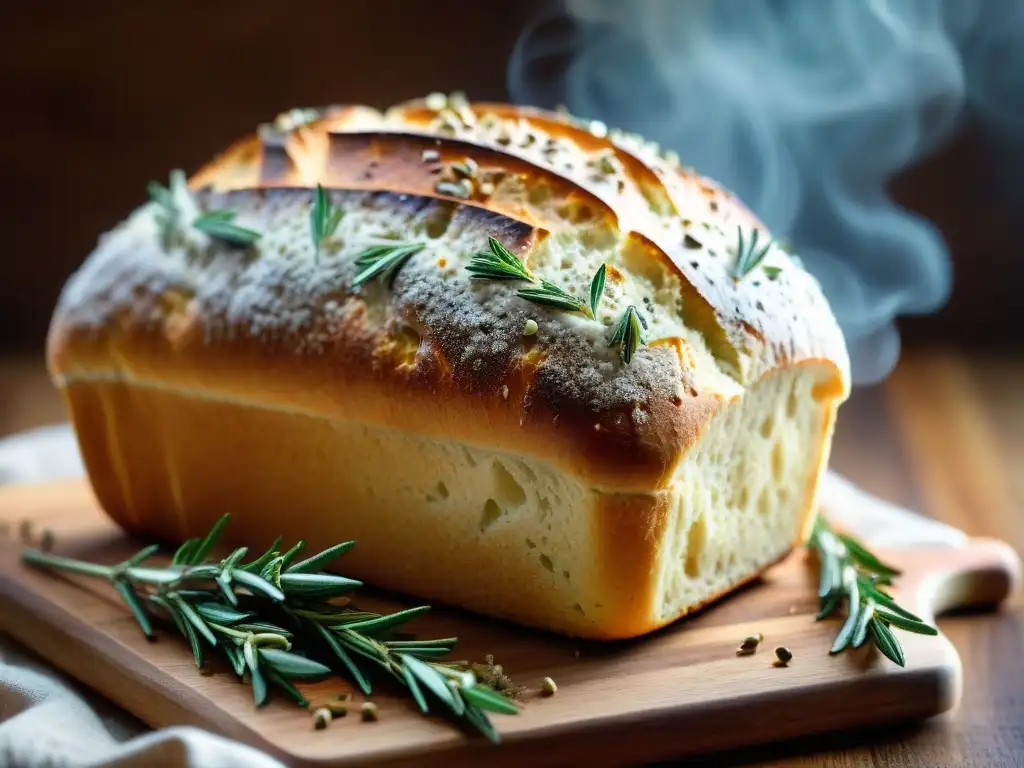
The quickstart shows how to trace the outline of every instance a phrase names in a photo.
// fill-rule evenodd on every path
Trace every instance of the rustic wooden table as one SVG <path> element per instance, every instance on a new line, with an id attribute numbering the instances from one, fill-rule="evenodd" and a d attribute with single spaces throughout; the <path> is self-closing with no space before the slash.
<path id="1" fill-rule="evenodd" d="M 841 413 L 831 465 L 870 492 L 944 520 L 972 534 L 1003 538 L 1024 556 L 1024 357 L 966 355 L 950 351 L 907 351 L 898 369 L 882 386 L 858 391 Z M 708 758 L 700 764 L 738 766 L 909 766 L 923 768 L 971 766 L 998 768 L 1024 766 L 1024 597 L 1018 595 L 1001 613 L 949 616 L 939 622 L 962 655 L 965 682 L 962 704 L 957 710 L 931 721 L 818 738 Z M 0 435 L 63 419 L 60 400 L 47 382 L 39 360 L 0 360 Z"/>

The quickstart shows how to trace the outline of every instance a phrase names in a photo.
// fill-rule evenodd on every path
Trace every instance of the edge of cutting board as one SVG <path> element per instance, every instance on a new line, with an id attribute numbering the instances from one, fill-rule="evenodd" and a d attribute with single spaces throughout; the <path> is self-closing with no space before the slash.
<path id="1" fill-rule="evenodd" d="M 849 654 L 830 658 L 827 653 L 836 626 L 811 622 L 807 612 L 715 624 L 716 610 L 740 612 L 736 602 L 709 610 L 637 642 L 599 646 L 570 641 L 455 612 L 438 610 L 471 634 L 482 633 L 488 644 L 501 637 L 508 658 L 522 646 L 541 649 L 541 664 L 520 681 L 535 687 L 544 673 L 559 681 L 559 694 L 546 700 L 531 694 L 519 717 L 494 717 L 504 741 L 500 748 L 467 737 L 444 720 L 422 717 L 403 700 L 373 697 L 383 705 L 381 722 L 361 725 L 351 715 L 316 736 L 309 728 L 309 715 L 284 702 L 254 713 L 244 686 L 197 673 L 183 644 L 145 641 L 127 612 L 101 592 L 82 589 L 80 583 L 21 565 L 16 547 L 0 541 L 0 625 L 21 643 L 154 727 L 189 724 L 208 729 L 274 754 L 291 766 L 431 764 L 460 765 L 522 763 L 560 765 L 582 760 L 595 766 L 681 757 L 887 722 L 930 717 L 953 708 L 963 688 L 961 661 L 948 638 L 899 634 L 909 662 L 906 668 Z M 1021 561 L 1008 545 L 991 539 L 972 539 L 962 548 L 902 550 L 894 554 L 905 574 L 896 586 L 900 601 L 926 618 L 961 606 L 997 606 L 1021 584 Z M 99 510 L 86 483 L 76 482 L 0 488 L 0 520 L 32 519 L 57 531 L 58 547 L 72 541 L 111 555 L 119 548 L 134 547 Z M 785 644 L 796 654 L 788 670 L 773 669 L 768 648 L 751 657 L 735 657 L 736 640 L 758 630 L 766 635 L 766 645 Z M 798 552 L 774 570 L 780 581 L 804 569 Z M 573 646 L 589 648 L 581 659 L 572 657 Z M 735 599 L 753 601 L 757 595 L 747 590 Z M 778 581 L 754 590 L 780 589 Z"/>

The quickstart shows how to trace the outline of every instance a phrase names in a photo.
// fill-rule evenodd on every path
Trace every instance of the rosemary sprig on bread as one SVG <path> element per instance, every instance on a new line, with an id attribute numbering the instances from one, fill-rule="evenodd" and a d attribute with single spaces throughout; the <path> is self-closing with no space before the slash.
<path id="1" fill-rule="evenodd" d="M 489 249 L 475 254 L 466 268 L 474 279 L 507 280 L 519 280 L 533 282 L 537 287 L 519 289 L 516 295 L 529 301 L 562 310 L 581 313 L 590 319 L 596 320 L 600 301 L 604 293 L 606 278 L 606 265 L 602 264 L 592 278 L 589 290 L 589 303 L 569 293 L 561 287 L 547 280 L 537 278 L 517 256 L 492 236 L 488 238 Z M 630 363 L 640 346 L 646 343 L 643 332 L 647 327 L 647 322 L 632 304 L 625 311 L 616 325 L 609 346 L 619 346 L 624 363 Z"/>
<path id="2" fill-rule="evenodd" d="M 437 710 L 469 723 L 496 744 L 501 739 L 487 713 L 518 714 L 518 708 L 510 699 L 519 691 L 509 684 L 500 691 L 478 676 L 476 665 L 434 661 L 450 654 L 458 638 L 421 639 L 397 633 L 407 622 L 429 609 L 426 605 L 386 614 L 360 610 L 350 603 L 351 594 L 362 582 L 324 571 L 355 544 L 344 542 L 298 562 L 294 561 L 305 545 L 302 541 L 282 553 L 280 537 L 259 557 L 246 562 L 247 548 L 238 548 L 222 559 L 209 559 L 230 516 L 224 515 L 205 537 L 186 540 L 166 565 L 146 564 L 159 550 L 153 545 L 111 567 L 29 549 L 23 551 L 24 562 L 43 568 L 71 572 L 107 580 L 115 587 L 148 639 L 156 638 L 155 625 L 174 627 L 189 643 L 197 668 L 204 669 L 210 650 L 223 656 L 238 677 L 250 683 L 257 708 L 268 702 L 270 688 L 278 688 L 304 707 L 310 705 L 295 682 L 324 679 L 336 673 L 348 676 L 364 694 L 371 694 L 373 675 L 382 673 L 407 691 L 424 714 Z"/>
<path id="3" fill-rule="evenodd" d="M 830 651 L 834 655 L 850 648 L 859 648 L 870 640 L 882 654 L 900 666 L 905 666 L 905 657 L 901 646 L 891 627 L 918 634 L 937 635 L 936 629 L 897 604 L 893 597 L 883 590 L 901 572 L 882 561 L 853 537 L 835 532 L 824 518 L 818 515 L 808 545 L 817 555 L 820 566 L 819 596 L 820 609 L 816 617 L 819 621 L 838 612 L 845 602 L 847 617 Z"/>

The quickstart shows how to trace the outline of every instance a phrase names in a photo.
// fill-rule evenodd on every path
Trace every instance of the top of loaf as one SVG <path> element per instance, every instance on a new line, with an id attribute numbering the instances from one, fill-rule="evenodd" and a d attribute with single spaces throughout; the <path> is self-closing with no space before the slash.
<path id="1" fill-rule="evenodd" d="M 434 95 L 380 112 L 362 105 L 291 111 L 238 142 L 158 202 L 146 203 L 103 239 L 62 293 L 51 330 L 50 364 L 56 378 L 123 377 L 217 396 L 371 421 L 541 454 L 604 487 L 647 490 L 664 484 L 719 402 L 734 399 L 774 370 L 804 363 L 819 367 L 822 395 L 843 400 L 849 392 L 849 362 L 842 334 L 816 280 L 733 195 L 642 138 L 564 114 Z M 607 283 L 594 315 L 531 302 L 518 294 L 527 281 L 474 279 L 466 267 L 475 254 L 488 249 L 491 237 L 515 253 L 532 275 L 588 302 L 592 277 L 605 264 Z M 384 275 L 358 284 L 356 261 L 371 245 L 415 242 L 424 246 Z M 233 223 L 259 233 L 252 243 L 233 243 L 190 225 L 198 215 L 231 211 Z M 317 249 L 309 227 L 318 184 L 342 215 L 336 230 Z M 630 306 L 643 318 L 645 338 L 629 361 L 613 332 Z M 169 198 L 175 222 L 165 223 Z"/>

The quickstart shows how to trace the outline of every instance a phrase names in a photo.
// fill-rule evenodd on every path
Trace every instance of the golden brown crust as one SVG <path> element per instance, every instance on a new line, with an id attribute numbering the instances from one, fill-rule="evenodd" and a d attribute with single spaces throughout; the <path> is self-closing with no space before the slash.
<path id="1" fill-rule="evenodd" d="M 204 389 L 230 397 L 258 400 L 287 390 L 292 406 L 349 418 L 346 404 L 357 394 L 361 411 L 371 420 L 454 434 L 470 441 L 493 441 L 509 450 L 538 452 L 599 487 L 644 491 L 665 487 L 679 461 L 721 401 L 736 395 L 700 385 L 693 338 L 656 337 L 640 351 L 640 364 L 621 367 L 611 381 L 594 382 L 598 347 L 567 331 L 524 340 L 520 331 L 534 305 L 482 305 L 478 294 L 451 288 L 430 271 L 418 270 L 419 289 L 397 280 L 398 291 L 383 298 L 375 288 L 353 290 L 351 268 L 312 275 L 282 264 L 278 270 L 283 309 L 305 325 L 262 317 L 264 296 L 244 300 L 206 295 L 213 263 L 248 288 L 262 267 L 194 246 L 182 260 L 162 256 L 155 231 L 113 232 L 91 261 L 110 262 L 76 277 L 55 314 L 50 340 L 51 369 L 59 377 L 116 376 Z M 814 280 L 790 264 L 771 280 L 762 272 L 735 281 L 725 266 L 726 256 L 704 246 L 673 215 L 656 214 L 648 204 L 661 194 L 675 206 L 705 200 L 712 223 L 703 229 L 711 238 L 715 221 L 749 221 L 749 211 L 708 182 L 613 137 L 596 136 L 561 116 L 500 105 L 472 105 L 471 110 L 497 121 L 525 121 L 537 134 L 530 144 L 572 141 L 575 152 L 611 151 L 625 162 L 609 181 L 588 177 L 576 155 L 546 157 L 465 129 L 456 136 L 438 135 L 423 104 L 396 107 L 385 117 L 361 107 L 337 107 L 296 127 L 239 141 L 190 181 L 199 209 L 226 207 L 246 211 L 261 228 L 275 216 L 304 217 L 315 183 L 352 191 L 338 194 L 343 206 L 392 211 L 396 221 L 440 221 L 442 227 L 467 230 L 478 251 L 496 234 L 529 264 L 549 231 L 623 230 L 619 269 L 638 276 L 656 289 L 676 281 L 683 323 L 698 334 L 720 369 L 746 386 L 775 368 L 812 360 L 832 369 L 836 398 L 848 392 L 848 363 L 842 337 Z M 468 200 L 438 190 L 439 170 L 470 158 L 477 166 Z M 487 325 L 497 350 L 467 356 Z M 331 290 L 298 291 L 289 280 L 322 279 Z M 457 308 L 462 321 L 446 321 L 445 306 Z M 335 319 L 323 317 L 328 301 L 340 308 Z M 534 203 L 528 191 L 540 185 L 548 191 Z M 101 323 L 86 319 L 101 306 L 107 307 Z M 263 394 L 259 382 L 274 380 L 275 392 Z"/>
<path id="2" fill-rule="evenodd" d="M 269 298 L 261 293 L 235 293 L 209 285 L 207 265 L 176 273 L 174 261 L 161 258 L 153 241 L 149 257 L 127 244 L 118 258 L 115 233 L 104 274 L 86 274 L 71 283 L 52 324 L 49 365 L 61 381 L 113 378 L 201 392 L 211 399 L 281 403 L 294 410 L 341 419 L 355 419 L 540 457 L 598 487 L 642 491 L 665 487 L 686 448 L 694 442 L 721 399 L 716 393 L 682 389 L 686 374 L 681 340 L 653 344 L 642 351 L 644 363 L 621 368 L 611 384 L 574 377 L 572 368 L 589 355 L 589 341 L 544 330 L 528 338 L 521 331 L 532 306 L 489 318 L 484 336 L 476 322 L 462 323 L 448 316 L 488 316 L 473 294 L 400 273 L 387 294 L 374 287 L 375 299 L 339 278 L 305 294 L 297 284 L 272 286 L 281 314 L 253 323 Z M 485 247 L 487 235 L 495 235 L 515 251 L 527 254 L 545 232 L 469 205 L 450 206 L 432 199 L 368 192 L 341 197 L 352 211 L 360 204 L 389 211 L 408 210 L 421 220 L 442 212 L 451 213 L 450 231 L 470 232 L 478 249 Z M 304 217 L 310 196 L 307 190 L 273 190 L 197 194 L 197 200 L 238 210 L 291 210 Z M 254 271 L 265 265 L 242 254 L 222 255 L 217 273 L 224 286 L 259 283 Z M 310 318 L 308 327 L 289 329 L 290 317 Z M 373 300 L 384 302 L 383 321 L 374 320 Z M 331 319 L 323 315 L 328 301 L 337 307 Z M 411 332 L 414 349 L 399 342 Z"/>

